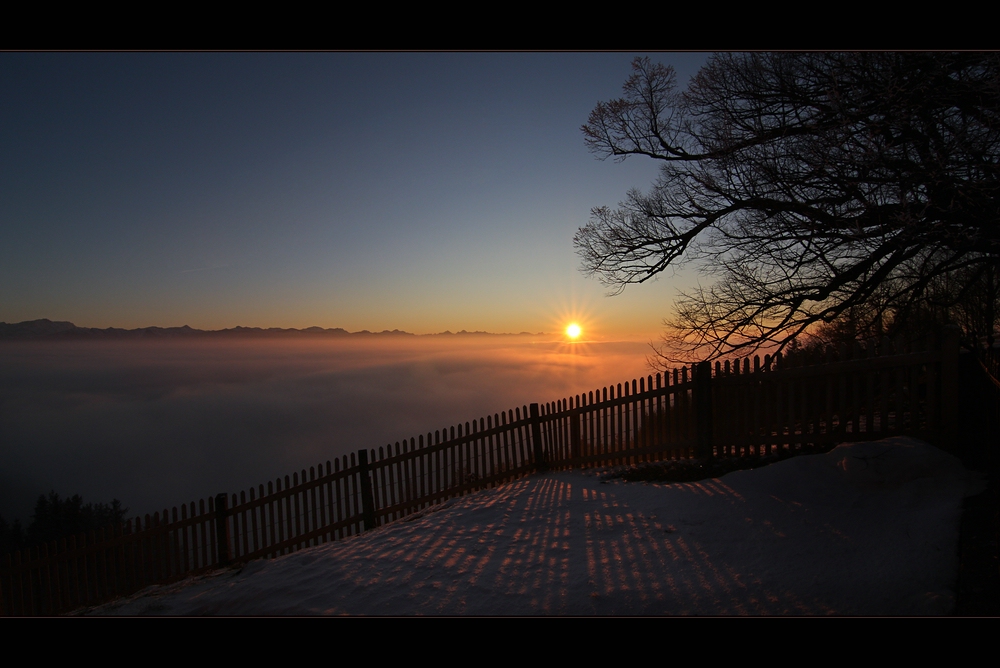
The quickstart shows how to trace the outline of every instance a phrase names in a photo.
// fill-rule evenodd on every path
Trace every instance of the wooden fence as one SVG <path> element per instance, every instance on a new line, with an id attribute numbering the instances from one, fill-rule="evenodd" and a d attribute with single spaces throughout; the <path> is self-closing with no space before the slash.
<path id="1" fill-rule="evenodd" d="M 221 494 L 112 527 L 7 555 L 0 562 L 0 612 L 7 615 L 57 614 L 246 560 L 275 557 L 332 540 L 342 539 L 419 512 L 431 505 L 547 469 L 621 465 L 702 456 L 765 456 L 779 449 L 813 448 L 898 434 L 914 435 L 949 449 L 959 416 L 958 340 L 952 335 L 931 349 L 920 352 L 843 350 L 819 364 L 797 366 L 766 356 L 695 365 L 543 404 L 533 404 L 327 462 L 237 494 Z"/>

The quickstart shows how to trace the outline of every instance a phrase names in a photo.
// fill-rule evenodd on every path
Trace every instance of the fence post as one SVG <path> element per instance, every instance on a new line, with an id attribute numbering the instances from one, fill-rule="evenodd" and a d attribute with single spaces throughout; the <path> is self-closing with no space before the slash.
<path id="1" fill-rule="evenodd" d="M 694 376 L 694 396 L 696 423 L 696 453 L 698 457 L 709 458 L 713 457 L 713 432 L 711 382 L 711 364 L 707 360 L 697 364 Z"/>
<path id="2" fill-rule="evenodd" d="M 544 452 L 542 446 L 540 423 L 539 403 L 533 403 L 529 405 L 534 462 L 536 471 L 543 471 L 547 469 Z"/>
<path id="3" fill-rule="evenodd" d="M 571 461 L 581 456 L 581 435 L 580 422 L 581 416 L 579 407 L 570 412 L 570 457 Z"/>
<path id="4" fill-rule="evenodd" d="M 944 330 L 941 342 L 941 389 L 939 397 L 940 407 L 940 415 L 939 430 L 941 442 L 939 447 L 953 454 L 957 443 L 959 400 L 959 353 L 960 331 L 956 325 L 947 325 Z"/>
<path id="5" fill-rule="evenodd" d="M 364 526 L 364 532 L 376 528 L 376 520 L 375 507 L 369 470 L 368 453 L 367 449 L 358 450 L 358 459 L 360 471 L 360 476 L 361 496 Z"/>
<path id="6" fill-rule="evenodd" d="M 226 566 L 230 560 L 230 535 L 228 521 L 228 497 L 227 493 L 221 493 L 216 495 L 215 500 L 215 511 L 216 535 L 218 562 L 220 566 Z"/>

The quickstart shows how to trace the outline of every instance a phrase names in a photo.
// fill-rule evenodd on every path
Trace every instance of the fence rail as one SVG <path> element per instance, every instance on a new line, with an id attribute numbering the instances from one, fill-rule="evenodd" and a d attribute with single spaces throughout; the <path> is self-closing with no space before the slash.
<path id="1" fill-rule="evenodd" d="M 356 534 L 405 517 L 453 497 L 496 486 L 540 470 L 630 464 L 703 456 L 764 456 L 778 449 L 815 447 L 908 433 L 949 448 L 958 418 L 958 342 L 954 334 L 930 350 L 868 357 L 863 351 L 846 351 L 822 364 L 793 366 L 779 356 L 697 364 L 543 404 L 531 404 L 370 450 L 361 450 L 236 494 L 221 494 L 110 527 L 4 556 L 0 562 L 0 613 L 8 615 L 56 614 L 130 594 L 152 584 L 164 584 L 237 562 L 276 556 Z"/>

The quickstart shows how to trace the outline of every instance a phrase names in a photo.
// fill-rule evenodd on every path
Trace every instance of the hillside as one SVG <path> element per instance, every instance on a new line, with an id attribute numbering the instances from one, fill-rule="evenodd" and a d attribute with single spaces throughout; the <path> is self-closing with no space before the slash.
<path id="1" fill-rule="evenodd" d="M 443 504 L 364 535 L 143 592 L 81 613 L 106 615 L 746 615 L 930 615 L 948 613 L 954 608 L 958 530 L 962 498 L 982 489 L 982 482 L 952 457 L 924 443 L 906 438 L 842 445 L 826 454 L 797 457 L 754 470 L 733 472 L 718 479 L 672 485 L 631 483 L 604 478 L 594 471 L 538 475 Z"/>

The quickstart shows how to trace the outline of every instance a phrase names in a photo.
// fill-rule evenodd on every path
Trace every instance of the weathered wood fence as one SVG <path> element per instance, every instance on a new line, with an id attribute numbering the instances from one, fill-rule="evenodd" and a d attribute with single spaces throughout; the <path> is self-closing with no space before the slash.
<path id="1" fill-rule="evenodd" d="M 959 349 L 956 335 L 919 352 L 881 350 L 878 356 L 857 348 L 830 355 L 825 363 L 799 367 L 769 356 L 693 365 L 544 404 L 533 404 L 330 461 L 237 494 L 221 494 L 86 534 L 0 557 L 0 604 L 5 615 L 57 614 L 250 559 L 279 556 L 299 549 L 351 536 L 421 511 L 446 500 L 547 469 L 618 465 L 716 455 L 761 457 L 781 449 L 819 448 L 841 442 L 905 434 L 917 436 L 946 448 L 953 447 L 959 413 Z"/>

